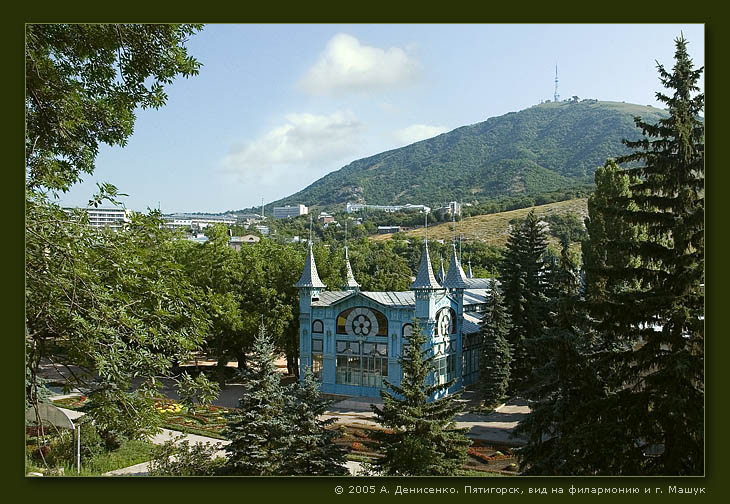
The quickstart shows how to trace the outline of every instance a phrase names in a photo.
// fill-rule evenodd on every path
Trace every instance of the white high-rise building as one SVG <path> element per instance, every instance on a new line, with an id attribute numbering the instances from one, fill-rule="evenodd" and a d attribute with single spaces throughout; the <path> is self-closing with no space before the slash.
<path id="1" fill-rule="evenodd" d="M 273 217 L 277 219 L 289 218 L 290 217 L 295 217 L 308 214 L 308 207 L 302 204 L 294 206 L 273 207 Z"/>
<path id="2" fill-rule="evenodd" d="M 123 208 L 87 208 L 82 210 L 86 211 L 89 221 L 89 226 L 99 228 L 104 227 L 108 227 L 115 230 L 121 229 L 124 225 L 130 221 L 130 211 Z M 64 210 L 70 211 L 71 209 L 68 208 Z"/>

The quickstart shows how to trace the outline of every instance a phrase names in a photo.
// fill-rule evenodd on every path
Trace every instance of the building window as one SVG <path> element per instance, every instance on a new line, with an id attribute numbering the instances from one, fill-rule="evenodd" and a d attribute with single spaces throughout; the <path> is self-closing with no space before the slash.
<path id="1" fill-rule="evenodd" d="M 388 336 L 388 321 L 384 314 L 376 310 L 364 307 L 359 307 L 346 310 L 340 313 L 337 318 L 336 334 L 345 334 L 358 337 Z"/>
<path id="2" fill-rule="evenodd" d="M 482 349 L 482 345 L 479 332 L 470 334 L 464 335 L 463 343 L 462 362 L 462 376 L 467 377 L 471 375 L 479 373 L 480 356 Z"/>
<path id="3" fill-rule="evenodd" d="M 379 388 L 383 386 L 383 378 L 388 376 L 388 354 L 387 343 L 365 342 L 365 343 L 337 340 L 336 345 L 336 383 L 341 384 L 374 387 Z"/>
<path id="4" fill-rule="evenodd" d="M 322 381 L 322 363 L 323 341 L 322 339 L 316 339 L 312 338 L 312 371 L 315 377 L 318 381 Z"/>
<path id="5" fill-rule="evenodd" d="M 413 325 L 409 323 L 403 325 L 402 332 L 402 338 L 405 339 L 410 338 L 410 337 L 412 333 Z"/>
<path id="6" fill-rule="evenodd" d="M 435 356 L 434 363 L 434 382 L 437 384 L 445 384 L 456 378 L 456 350 L 455 339 L 450 341 L 440 344 L 434 346 L 434 352 Z"/>
<path id="7" fill-rule="evenodd" d="M 314 320 L 312 324 L 312 333 L 323 333 L 323 322 L 320 320 Z"/>

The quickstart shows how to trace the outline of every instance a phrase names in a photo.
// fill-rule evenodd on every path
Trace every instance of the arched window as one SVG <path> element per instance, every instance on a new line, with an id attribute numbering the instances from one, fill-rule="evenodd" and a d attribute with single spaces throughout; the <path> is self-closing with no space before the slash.
<path id="1" fill-rule="evenodd" d="M 412 332 L 413 328 L 413 324 L 407 323 L 403 325 L 402 330 L 402 338 L 406 339 L 411 337 Z"/>
<path id="2" fill-rule="evenodd" d="M 323 322 L 320 320 L 314 320 L 312 324 L 312 333 L 323 333 Z"/>
<path id="3" fill-rule="evenodd" d="M 376 310 L 365 307 L 358 307 L 356 308 L 351 308 L 340 313 L 337 318 L 337 323 L 336 334 L 346 334 L 359 337 L 388 336 L 388 321 L 384 314 Z"/>

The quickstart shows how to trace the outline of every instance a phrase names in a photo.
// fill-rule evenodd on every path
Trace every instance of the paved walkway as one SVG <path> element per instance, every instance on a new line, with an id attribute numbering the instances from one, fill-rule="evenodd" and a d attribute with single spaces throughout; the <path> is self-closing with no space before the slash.
<path id="1" fill-rule="evenodd" d="M 530 411 L 526 401 L 519 398 L 513 398 L 488 415 L 481 415 L 470 413 L 463 413 L 455 417 L 455 422 L 458 427 L 467 428 L 469 438 L 502 445 L 513 446 L 525 445 L 525 440 L 514 435 L 513 431 L 517 425 Z M 337 423 L 352 426 L 373 427 L 377 425 L 374 419 L 375 415 L 371 409 L 371 404 L 382 406 L 382 398 L 362 398 L 350 397 L 334 403 L 323 418 L 337 418 Z M 225 456 L 224 446 L 231 442 L 193 434 L 187 434 L 162 428 L 151 440 L 154 444 L 162 444 L 170 438 L 182 435 L 182 440 L 188 440 L 191 444 L 202 443 L 217 445 L 219 449 L 215 456 Z M 242 392 L 242 385 L 228 384 L 213 404 L 225 407 L 236 407 Z M 110 476 L 125 475 L 148 475 L 148 462 L 132 466 L 105 473 Z M 357 475 L 362 469 L 359 463 L 348 460 L 347 465 L 352 475 Z M 61 408 L 73 419 L 80 417 L 84 413 Z M 168 398 L 177 399 L 177 395 L 171 387 L 164 391 Z M 62 396 L 54 396 L 53 399 L 78 395 L 73 393 Z"/>
<path id="2" fill-rule="evenodd" d="M 455 422 L 458 427 L 469 429 L 468 434 L 470 438 L 503 445 L 514 446 L 525 445 L 525 440 L 514 435 L 514 430 L 519 422 L 525 418 L 530 411 L 526 401 L 520 398 L 513 398 L 488 415 L 481 415 L 470 413 L 463 413 L 455 416 Z M 382 407 L 382 400 L 378 398 L 350 398 L 334 403 L 325 416 L 327 418 L 338 417 L 337 424 L 361 425 L 365 427 L 372 427 L 377 425 L 374 419 L 375 415 L 370 408 L 371 403 Z"/>

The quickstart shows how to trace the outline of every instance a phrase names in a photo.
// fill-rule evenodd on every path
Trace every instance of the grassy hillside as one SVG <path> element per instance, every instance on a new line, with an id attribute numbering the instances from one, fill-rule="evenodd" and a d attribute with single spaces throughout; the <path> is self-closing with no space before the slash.
<path id="1" fill-rule="evenodd" d="M 437 206 L 452 200 L 471 201 L 549 192 L 592 183 L 595 168 L 603 164 L 607 158 L 627 153 L 621 139 L 639 139 L 640 132 L 633 123 L 637 115 L 650 122 L 656 121 L 666 113 L 657 108 L 623 103 L 585 100 L 580 102 L 546 103 L 460 128 L 420 142 L 355 161 L 315 182 L 298 193 L 267 205 L 272 206 L 301 203 L 332 208 L 341 207 L 346 202 L 365 202 L 371 204 L 401 204 L 410 203 Z"/>
<path id="2" fill-rule="evenodd" d="M 490 245 L 501 247 L 506 244 L 510 230 L 510 222 L 526 217 L 531 209 L 535 209 L 536 215 L 543 219 L 551 215 L 559 215 L 574 214 L 580 216 L 581 220 L 587 216 L 587 198 L 559 202 L 528 208 L 487 215 L 482 215 L 466 218 L 456 224 L 456 233 L 463 236 L 464 241 L 478 240 Z M 449 241 L 454 237 L 453 224 L 449 223 L 441 223 L 433 226 L 429 225 L 428 232 L 429 240 L 433 239 Z M 403 236 L 423 238 L 425 231 L 421 228 L 398 234 Z M 375 235 L 370 239 L 378 241 L 392 238 L 393 234 L 385 234 L 381 235 Z M 549 240 L 551 245 L 558 247 L 557 239 L 551 236 Z"/>

